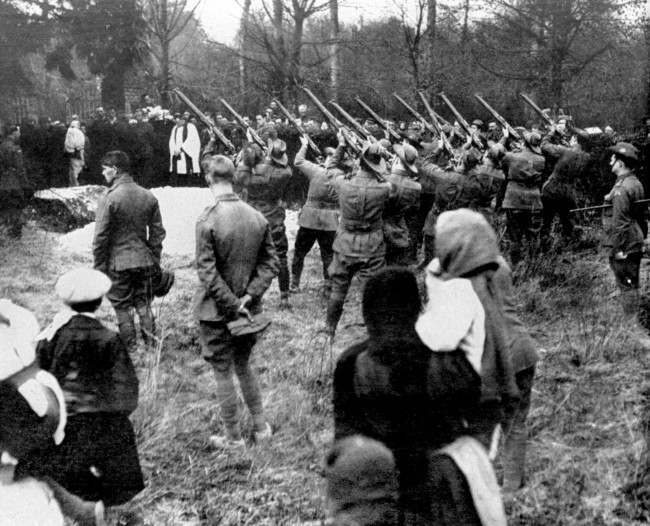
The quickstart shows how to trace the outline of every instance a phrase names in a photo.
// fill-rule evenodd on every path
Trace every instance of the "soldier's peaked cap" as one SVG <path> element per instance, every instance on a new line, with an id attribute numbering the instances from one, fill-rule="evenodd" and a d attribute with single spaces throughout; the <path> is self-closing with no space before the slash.
<path id="1" fill-rule="evenodd" d="M 629 143 L 625 142 L 618 142 L 613 146 L 609 149 L 616 155 L 634 161 L 638 161 L 638 151 L 636 147 Z"/>

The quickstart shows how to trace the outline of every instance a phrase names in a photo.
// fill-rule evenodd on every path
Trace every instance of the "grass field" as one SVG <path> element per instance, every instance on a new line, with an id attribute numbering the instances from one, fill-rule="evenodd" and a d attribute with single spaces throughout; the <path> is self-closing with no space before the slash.
<path id="1" fill-rule="evenodd" d="M 201 358 L 190 303 L 197 279 L 188 257 L 166 262 L 176 268 L 177 283 L 168 296 L 154 305 L 163 340 L 154 353 L 139 351 L 134 358 L 141 384 L 140 406 L 133 416 L 147 487 L 126 509 L 113 512 L 112 521 L 118 525 L 129 511 L 141 516 L 148 525 L 292 525 L 325 518 L 321 461 L 332 436 L 330 365 L 318 328 L 323 326 L 324 306 L 319 297 L 320 263 L 313 252 L 306 264 L 303 293 L 292 297 L 293 310 L 287 313 L 274 310 L 280 298 L 275 283 L 264 300 L 274 323 L 254 351 L 254 364 L 260 376 L 266 410 L 276 432 L 270 443 L 233 453 L 211 449 L 207 438 L 221 429 L 215 405 L 213 373 Z M 643 524 L 643 513 L 620 498 L 620 488 L 635 478 L 645 446 L 640 424 L 642 392 L 649 360 L 625 333 L 605 256 L 592 249 L 575 254 L 545 254 L 516 288 L 522 313 L 545 352 L 540 362 L 529 421 L 530 429 L 528 484 L 508 506 L 511 525 L 590 525 Z M 42 325 L 48 322 L 59 307 L 52 290 L 57 276 L 71 267 L 91 264 L 91 255 L 72 255 L 58 249 L 57 234 L 46 232 L 28 226 L 22 240 L 0 246 L 0 297 L 8 297 L 34 311 Z M 352 290 L 334 347 L 334 355 L 363 335 L 357 288 Z M 115 321 L 107 301 L 100 310 L 100 318 L 110 325 Z"/>

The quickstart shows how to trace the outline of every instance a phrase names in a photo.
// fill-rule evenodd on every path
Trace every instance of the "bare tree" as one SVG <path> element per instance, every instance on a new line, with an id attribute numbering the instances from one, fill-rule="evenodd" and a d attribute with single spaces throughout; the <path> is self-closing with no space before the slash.
<path id="1" fill-rule="evenodd" d="M 333 97 L 338 98 L 340 68 L 339 58 L 340 32 L 338 10 L 338 0 L 329 0 L 330 24 L 330 38 L 331 42 L 330 47 L 330 81 Z"/>
<path id="2" fill-rule="evenodd" d="M 238 61 L 239 69 L 239 84 L 241 93 L 245 93 L 247 80 L 246 79 L 246 65 L 245 54 L 247 42 L 247 33 L 248 29 L 251 5 L 251 0 L 244 0 L 242 8 L 242 15 L 240 21 L 240 26 L 237 38 L 237 45 L 239 53 Z"/>
<path id="3" fill-rule="evenodd" d="M 150 52 L 159 64 L 159 78 L 158 87 L 164 102 L 169 102 L 168 93 L 172 80 L 170 65 L 170 51 L 172 43 L 182 32 L 193 17 L 202 0 L 197 0 L 192 7 L 188 8 L 189 0 L 145 0 L 144 5 L 146 23 L 149 36 L 154 42 L 155 46 L 149 46 Z"/>

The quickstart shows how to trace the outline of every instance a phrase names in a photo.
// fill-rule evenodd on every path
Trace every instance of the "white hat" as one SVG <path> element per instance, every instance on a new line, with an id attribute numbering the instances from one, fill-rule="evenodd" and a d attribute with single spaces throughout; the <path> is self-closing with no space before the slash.
<path id="1" fill-rule="evenodd" d="M 26 309 L 15 304 L 7 299 L 0 299 L 0 380 L 9 377 L 32 363 L 35 359 L 36 338 L 39 331 L 39 325 L 33 313 Z"/>
<path id="2" fill-rule="evenodd" d="M 73 304 L 93 301 L 102 298 L 110 289 L 112 285 L 111 280 L 103 273 L 97 270 L 86 268 L 78 268 L 67 272 L 60 277 L 57 282 L 55 288 L 56 294 L 67 304 Z"/>

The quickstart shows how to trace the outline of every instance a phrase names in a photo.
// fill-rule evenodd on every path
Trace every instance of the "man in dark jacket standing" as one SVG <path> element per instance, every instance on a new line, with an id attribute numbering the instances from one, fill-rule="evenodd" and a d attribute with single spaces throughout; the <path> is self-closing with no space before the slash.
<path id="1" fill-rule="evenodd" d="M 326 149 L 327 156 L 323 167 L 305 159 L 308 146 L 308 140 L 305 136 L 301 136 L 301 147 L 297 153 L 293 165 L 304 174 L 309 181 L 307 199 L 300 213 L 298 221 L 299 227 L 295 242 L 294 254 L 291 269 L 292 281 L 291 288 L 292 292 L 299 292 L 300 282 L 305 257 L 316 241 L 318 241 L 323 268 L 324 288 L 327 297 L 329 294 L 330 286 L 328 269 L 333 257 L 332 247 L 339 221 L 338 203 L 337 178 L 343 176 L 343 172 L 337 165 L 342 153 L 341 145 L 335 150 L 331 148 Z"/>
<path id="2" fill-rule="evenodd" d="M 612 213 L 610 235 L 611 250 L 609 260 L 618 286 L 621 292 L 621 297 L 624 313 L 636 321 L 639 305 L 639 283 L 640 263 L 643 251 L 644 240 L 647 234 L 647 225 L 644 215 L 644 208 L 634 203 L 644 198 L 644 189 L 634 172 L 638 162 L 638 153 L 636 148 L 629 143 L 619 142 L 612 149 L 611 168 L 617 178 L 613 188 L 604 199 L 612 204 Z"/>
<path id="3" fill-rule="evenodd" d="M 256 441 L 262 440 L 271 436 L 271 428 L 264 418 L 260 390 L 254 373 L 249 364 L 250 355 L 256 340 L 255 334 L 234 336 L 226 324 L 241 317 L 251 318 L 251 313 L 258 311 L 261 298 L 278 272 L 278 262 L 269 224 L 262 214 L 239 199 L 233 190 L 234 165 L 226 156 L 204 156 L 201 164 L 217 204 L 206 209 L 196 223 L 196 264 L 200 284 L 194 299 L 195 315 L 199 323 L 200 337 L 204 358 L 213 366 L 217 381 L 217 398 L 225 428 L 225 436 L 212 436 L 211 441 L 217 446 L 243 445 L 238 415 L 237 396 L 233 381 L 233 369 L 238 378 L 243 396 L 252 417 Z"/>
<path id="4" fill-rule="evenodd" d="M 129 174 L 130 160 L 124 152 L 117 150 L 106 153 L 101 162 L 103 177 L 111 185 L 105 197 L 98 205 L 93 247 L 95 269 L 102 271 L 111 278 L 113 285 L 107 296 L 115 309 L 120 333 L 128 348 L 133 349 L 137 339 L 132 308 L 137 311 L 144 343 L 151 343 L 155 328 L 154 318 L 151 310 L 152 292 L 152 278 L 159 269 L 163 242 L 165 235 L 158 202 L 151 192 L 137 185 Z"/>
<path id="5" fill-rule="evenodd" d="M 22 150 L 18 144 L 20 137 L 20 130 L 18 126 L 10 126 L 7 131 L 6 137 L 0 144 L 0 228 L 7 228 L 9 236 L 17 238 L 21 236 L 24 222 L 23 210 L 26 201 L 25 196 L 26 190 L 29 194 L 31 186 L 27 180 L 23 160 Z"/>
<path id="6" fill-rule="evenodd" d="M 360 278 L 364 281 L 384 266 L 386 249 L 383 230 L 383 215 L 390 198 L 391 184 L 384 179 L 386 168 L 383 156 L 386 150 L 377 143 L 366 144 L 360 155 L 358 171 L 349 179 L 343 179 L 339 185 L 340 223 L 333 246 L 334 256 L 330 269 L 332 288 L 327 310 L 327 331 L 329 336 L 333 337 L 343 311 L 344 302 L 353 277 L 358 273 Z"/>
<path id="7" fill-rule="evenodd" d="M 279 269 L 278 282 L 280 293 L 280 309 L 289 308 L 288 302 L 290 281 L 287 257 L 288 243 L 284 221 L 286 216 L 284 205 L 285 190 L 292 174 L 286 152 L 286 143 L 279 138 L 271 142 L 267 158 L 263 158 L 260 149 L 254 144 L 250 149 L 255 155 L 243 154 L 244 162 L 238 166 L 234 182 L 245 189 L 248 203 L 263 214 L 269 224 L 272 237 L 279 260 Z"/>

